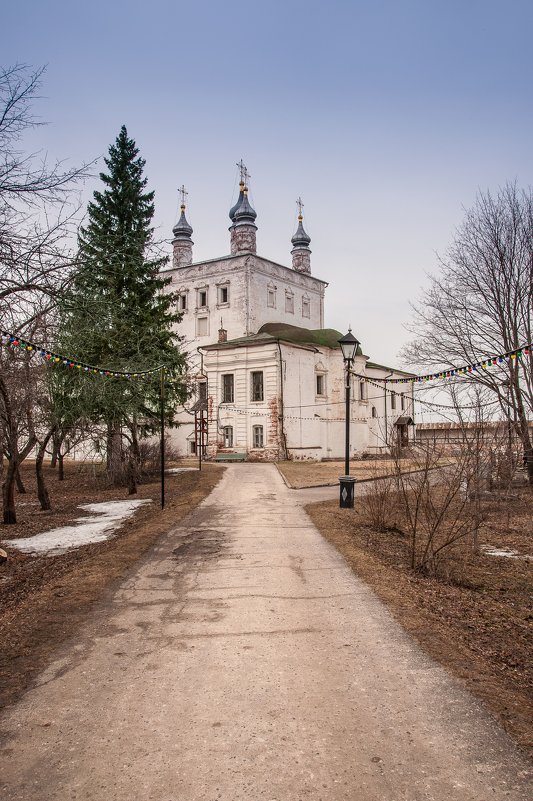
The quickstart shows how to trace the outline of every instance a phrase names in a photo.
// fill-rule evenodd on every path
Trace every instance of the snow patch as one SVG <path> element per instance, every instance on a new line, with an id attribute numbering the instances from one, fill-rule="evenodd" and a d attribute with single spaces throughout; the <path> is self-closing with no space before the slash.
<path id="1" fill-rule="evenodd" d="M 493 547 L 489 545 L 480 545 L 481 549 L 485 554 L 489 556 L 510 558 L 519 559 L 529 559 L 533 557 L 526 555 L 521 554 L 514 550 L 503 548 L 498 549 Z"/>
<path id="2" fill-rule="evenodd" d="M 139 506 L 152 502 L 150 498 L 138 500 L 116 501 L 80 505 L 79 509 L 99 516 L 97 517 L 81 517 L 74 520 L 75 525 L 64 526 L 30 537 L 21 539 L 3 540 L 4 543 L 25 553 L 43 554 L 49 556 L 55 556 L 85 545 L 104 541 L 111 538 L 113 533 L 125 519 L 131 517 Z"/>
<path id="3" fill-rule="evenodd" d="M 170 468 L 165 471 L 167 473 L 171 474 L 175 474 L 192 471 L 198 471 L 199 468 L 195 467 L 183 467 L 179 468 Z"/>

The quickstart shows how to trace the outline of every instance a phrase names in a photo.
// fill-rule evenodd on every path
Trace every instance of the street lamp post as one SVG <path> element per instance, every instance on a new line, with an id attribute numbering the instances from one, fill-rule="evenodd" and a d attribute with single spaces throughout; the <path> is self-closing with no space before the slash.
<path id="1" fill-rule="evenodd" d="M 354 489 L 355 479 L 349 476 L 350 470 L 349 462 L 350 454 L 350 370 L 352 365 L 360 343 L 353 335 L 350 328 L 348 333 L 338 341 L 341 348 L 345 370 L 345 475 L 340 478 L 340 508 L 353 508 L 354 504 Z"/>

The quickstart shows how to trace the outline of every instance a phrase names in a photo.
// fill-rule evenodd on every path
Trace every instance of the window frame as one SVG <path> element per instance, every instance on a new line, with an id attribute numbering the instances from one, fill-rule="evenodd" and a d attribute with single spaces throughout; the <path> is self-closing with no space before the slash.
<path id="1" fill-rule="evenodd" d="M 321 398 L 326 396 L 326 377 L 325 373 L 320 373 L 316 372 L 315 375 L 315 396 Z M 321 389 L 319 386 L 319 381 L 321 384 Z"/>
<path id="2" fill-rule="evenodd" d="M 217 286 L 217 307 L 224 307 L 229 306 L 230 302 L 230 287 L 229 282 Z M 226 298 L 223 297 L 223 293 L 225 293 Z"/>
<path id="3" fill-rule="evenodd" d="M 208 287 L 197 288 L 197 309 L 208 309 Z M 201 301 L 205 300 L 205 302 Z"/>
<path id="4" fill-rule="evenodd" d="M 264 402 L 264 370 L 258 371 L 251 371 L 250 376 L 250 398 L 252 403 L 260 403 Z M 260 376 L 260 379 L 258 379 L 258 385 L 256 388 L 254 376 Z M 258 390 L 256 394 L 256 389 Z"/>
<path id="5" fill-rule="evenodd" d="M 234 429 L 232 425 L 227 425 L 222 428 L 224 448 L 234 448 Z M 229 432 L 229 435 L 226 433 Z"/>
<path id="6" fill-rule="evenodd" d="M 252 428 L 252 440 L 253 448 L 256 449 L 264 448 L 264 425 L 253 425 Z M 257 443 L 260 439 L 260 444 Z"/>
<path id="7" fill-rule="evenodd" d="M 209 320 L 208 316 L 200 316 L 196 318 L 196 328 L 198 337 L 205 336 L 209 336 Z M 203 323 L 205 323 L 205 333 L 200 330 Z"/>
<path id="8" fill-rule="evenodd" d="M 234 391 L 235 385 L 234 373 L 225 373 L 221 375 L 221 403 L 234 403 L 234 399 L 235 395 Z"/>
<path id="9" fill-rule="evenodd" d="M 294 293 L 289 290 L 285 290 L 285 313 L 294 314 Z"/>

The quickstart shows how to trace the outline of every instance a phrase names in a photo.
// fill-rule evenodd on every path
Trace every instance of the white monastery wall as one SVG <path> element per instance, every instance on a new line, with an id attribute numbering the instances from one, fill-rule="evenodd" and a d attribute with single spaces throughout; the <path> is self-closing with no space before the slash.
<path id="1" fill-rule="evenodd" d="M 187 351 L 194 352 L 198 346 L 209 344 L 217 341 L 221 320 L 229 340 L 255 333 L 267 322 L 283 322 L 311 329 L 323 328 L 325 282 L 315 278 L 252 255 L 241 255 L 168 270 L 163 274 L 172 278 L 169 289 L 180 294 L 179 308 L 184 314 L 178 330 L 184 338 L 184 346 Z"/>
<path id="2" fill-rule="evenodd" d="M 266 323 L 272 322 L 289 324 L 311 329 L 323 329 L 323 313 L 325 283 L 308 275 L 299 273 L 289 268 L 256 258 L 250 265 L 250 330 L 255 333 Z"/>
<path id="3" fill-rule="evenodd" d="M 208 455 L 213 455 L 228 445 L 224 440 L 224 429 L 232 428 L 232 445 L 227 449 L 249 453 L 249 458 L 278 458 L 280 445 L 279 436 L 279 358 L 277 344 L 269 343 L 265 345 L 213 350 L 206 353 L 204 364 L 208 385 L 207 389 L 209 422 Z M 252 376 L 253 372 L 261 372 L 263 379 L 263 401 L 254 401 L 252 394 Z M 224 401 L 224 375 L 233 375 L 233 401 Z M 262 427 L 263 447 L 254 447 L 254 430 L 258 426 Z"/>

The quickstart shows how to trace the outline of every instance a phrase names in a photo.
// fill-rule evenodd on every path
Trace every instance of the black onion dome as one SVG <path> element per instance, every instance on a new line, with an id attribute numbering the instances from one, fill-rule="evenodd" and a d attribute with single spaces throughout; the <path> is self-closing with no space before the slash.
<path id="1" fill-rule="evenodd" d="M 308 247 L 311 241 L 311 239 L 305 231 L 303 227 L 302 221 L 302 217 L 298 217 L 299 224 L 296 232 L 292 238 L 291 241 L 294 247 Z"/>
<path id="2" fill-rule="evenodd" d="M 235 223 L 254 223 L 257 216 L 257 214 L 250 204 L 248 198 L 246 186 L 242 194 L 242 198 L 234 214 L 233 219 Z"/>
<path id="3" fill-rule="evenodd" d="M 241 180 L 239 195 L 237 201 L 233 207 L 229 210 L 229 216 L 233 223 L 235 214 L 242 202 L 244 195 L 244 191 L 245 185 Z"/>
<path id="4" fill-rule="evenodd" d="M 178 221 L 172 230 L 175 238 L 187 239 L 190 238 L 193 232 L 193 228 L 189 224 L 186 219 L 185 214 L 185 207 L 183 204 L 181 207 L 181 215 Z"/>

